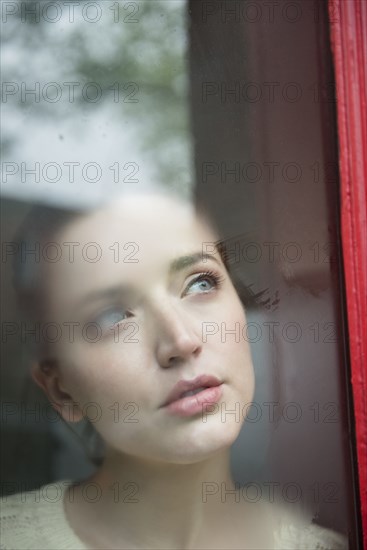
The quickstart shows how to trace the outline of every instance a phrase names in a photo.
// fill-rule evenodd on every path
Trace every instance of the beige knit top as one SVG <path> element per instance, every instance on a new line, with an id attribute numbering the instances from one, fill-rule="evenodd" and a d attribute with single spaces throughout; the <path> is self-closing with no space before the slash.
<path id="1" fill-rule="evenodd" d="M 2 498 L 0 515 L 1 525 L 0 550 L 87 550 L 91 548 L 85 545 L 77 536 L 69 524 L 64 511 L 64 495 L 67 487 L 74 482 L 66 479 L 55 483 L 50 483 L 34 491 L 23 492 Z M 348 542 L 344 536 L 334 531 L 312 524 L 302 527 L 287 523 L 283 523 L 274 533 L 274 544 L 271 550 L 348 550 Z"/>

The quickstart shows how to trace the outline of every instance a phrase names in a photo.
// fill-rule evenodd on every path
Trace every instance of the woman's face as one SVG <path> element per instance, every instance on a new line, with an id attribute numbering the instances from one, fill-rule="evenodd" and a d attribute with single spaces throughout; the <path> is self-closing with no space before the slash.
<path id="1" fill-rule="evenodd" d="M 191 206 L 172 199 L 154 195 L 130 195 L 114 205 L 75 219 L 59 233 L 58 241 L 64 254 L 59 262 L 46 264 L 45 289 L 48 306 L 48 321 L 57 322 L 62 329 L 62 338 L 51 345 L 53 357 L 57 358 L 59 382 L 63 391 L 70 395 L 110 447 L 141 458 L 183 463 L 191 463 L 208 457 L 214 452 L 231 445 L 238 435 L 244 419 L 243 412 L 253 397 L 254 377 L 249 345 L 242 335 L 242 329 L 246 321 L 243 308 L 218 252 L 212 245 L 218 238 L 205 223 L 197 218 Z M 191 380 L 202 374 L 215 376 L 222 382 L 220 399 L 215 405 L 204 407 L 199 413 L 182 416 L 163 406 L 176 383 L 182 380 Z"/>

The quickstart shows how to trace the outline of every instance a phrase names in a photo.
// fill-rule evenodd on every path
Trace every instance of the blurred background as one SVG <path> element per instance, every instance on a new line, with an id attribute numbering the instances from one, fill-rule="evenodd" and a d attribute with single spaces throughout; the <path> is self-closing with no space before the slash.
<path id="1" fill-rule="evenodd" d="M 301 508 L 318 523 L 346 533 L 355 548 L 357 515 L 354 471 L 353 420 L 351 416 L 339 233 L 338 158 L 334 90 L 326 4 L 301 0 L 294 2 L 171 0 L 80 2 L 3 2 L 2 7 L 2 151 L 1 201 L 2 248 L 2 492 L 16 492 L 24 482 L 29 489 L 57 479 L 86 477 L 93 469 L 80 438 L 60 422 L 51 421 L 43 413 L 47 401 L 29 377 L 29 355 L 18 334 L 11 335 L 9 327 L 22 321 L 12 287 L 11 255 L 6 252 L 20 223 L 33 203 L 72 208 L 98 204 L 101 200 L 118 194 L 124 186 L 151 182 L 174 189 L 212 212 L 228 245 L 236 284 L 262 296 L 258 307 L 248 309 L 249 333 L 256 374 L 255 403 L 231 454 L 234 476 L 240 484 L 258 483 L 263 488 L 275 483 L 277 498 Z"/>

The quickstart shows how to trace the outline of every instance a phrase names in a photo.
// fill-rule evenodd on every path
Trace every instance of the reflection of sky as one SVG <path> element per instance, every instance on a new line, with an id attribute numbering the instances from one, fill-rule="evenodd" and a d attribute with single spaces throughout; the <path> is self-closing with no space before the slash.
<path id="1" fill-rule="evenodd" d="M 3 27 L 2 67 L 4 80 L 19 86 L 19 91 L 2 102 L 3 140 L 9 144 L 1 161 L 16 163 L 12 165 L 2 165 L 2 195 L 23 200 L 37 200 L 65 204 L 98 199 L 101 194 L 118 192 L 119 188 L 131 179 L 137 179 L 136 185 L 142 182 L 160 183 L 161 162 L 169 160 L 170 167 L 175 175 L 173 185 L 189 188 L 191 181 L 190 139 L 186 132 L 162 145 L 158 136 L 155 144 L 148 149 L 142 145 L 145 128 L 154 128 L 154 117 L 165 117 L 158 108 L 147 121 L 139 114 L 143 108 L 144 96 L 149 93 L 150 82 L 138 81 L 137 103 L 125 103 L 121 100 L 133 89 L 123 91 L 121 82 L 119 99 L 116 103 L 114 90 L 102 90 L 102 100 L 95 102 L 70 102 L 69 87 L 62 83 L 80 81 L 75 68 L 77 59 L 83 58 L 83 47 L 88 48 L 88 54 L 99 62 L 108 63 L 108 59 L 115 56 L 117 46 L 121 41 L 127 2 L 120 2 L 119 22 L 114 23 L 114 13 L 110 8 L 117 3 L 106 1 L 97 3 L 101 8 L 101 20 L 96 23 L 88 23 L 82 18 L 81 5 L 74 8 L 74 23 L 69 23 L 69 11 L 62 2 L 55 2 L 62 9 L 60 22 L 29 25 L 10 15 Z M 135 54 L 148 65 L 158 61 L 154 49 L 149 46 L 149 37 L 160 35 L 163 40 L 169 40 L 169 47 L 184 60 L 187 46 L 185 0 L 155 1 L 157 12 L 151 20 L 143 17 L 135 25 L 143 34 Z M 53 103 L 42 99 L 42 89 L 50 82 L 56 82 L 62 95 L 60 100 Z M 30 89 L 39 81 L 41 92 L 37 103 L 31 95 L 26 103 L 20 103 L 22 82 Z M 178 73 L 173 79 L 172 87 L 183 90 L 179 96 L 186 105 L 187 82 L 184 75 Z M 176 11 L 177 23 L 172 29 L 167 27 L 166 14 L 172 9 Z M 84 83 L 98 81 L 97 77 L 75 86 L 75 97 L 80 96 Z M 35 163 L 39 163 L 39 180 L 25 169 L 35 169 Z M 48 86 L 47 90 L 50 98 L 55 97 L 56 87 Z M 80 163 L 74 167 L 74 182 L 71 177 L 71 162 Z M 144 1 L 130 3 L 142 7 Z M 88 90 L 91 95 L 96 92 L 93 86 Z M 112 73 L 110 86 L 116 82 Z M 80 44 L 80 50 L 74 49 L 76 44 Z M 108 66 L 104 78 L 108 80 Z M 91 163 L 97 163 L 98 170 Z M 5 166 L 9 172 L 6 178 Z M 155 99 L 145 97 L 151 102 Z"/>

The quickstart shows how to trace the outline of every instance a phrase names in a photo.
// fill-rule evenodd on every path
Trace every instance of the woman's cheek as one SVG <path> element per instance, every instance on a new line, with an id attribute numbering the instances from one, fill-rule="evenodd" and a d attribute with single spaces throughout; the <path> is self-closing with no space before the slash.
<path id="1" fill-rule="evenodd" d="M 105 402 L 109 396 L 113 399 L 117 393 L 121 395 L 126 387 L 127 371 L 128 365 L 135 361 L 129 351 L 116 343 L 105 345 L 107 344 L 96 343 L 94 344 L 77 344 L 72 348 L 64 349 L 60 355 L 60 368 L 61 380 L 64 386 L 73 398 L 85 404 L 92 401 L 101 401 Z"/>

